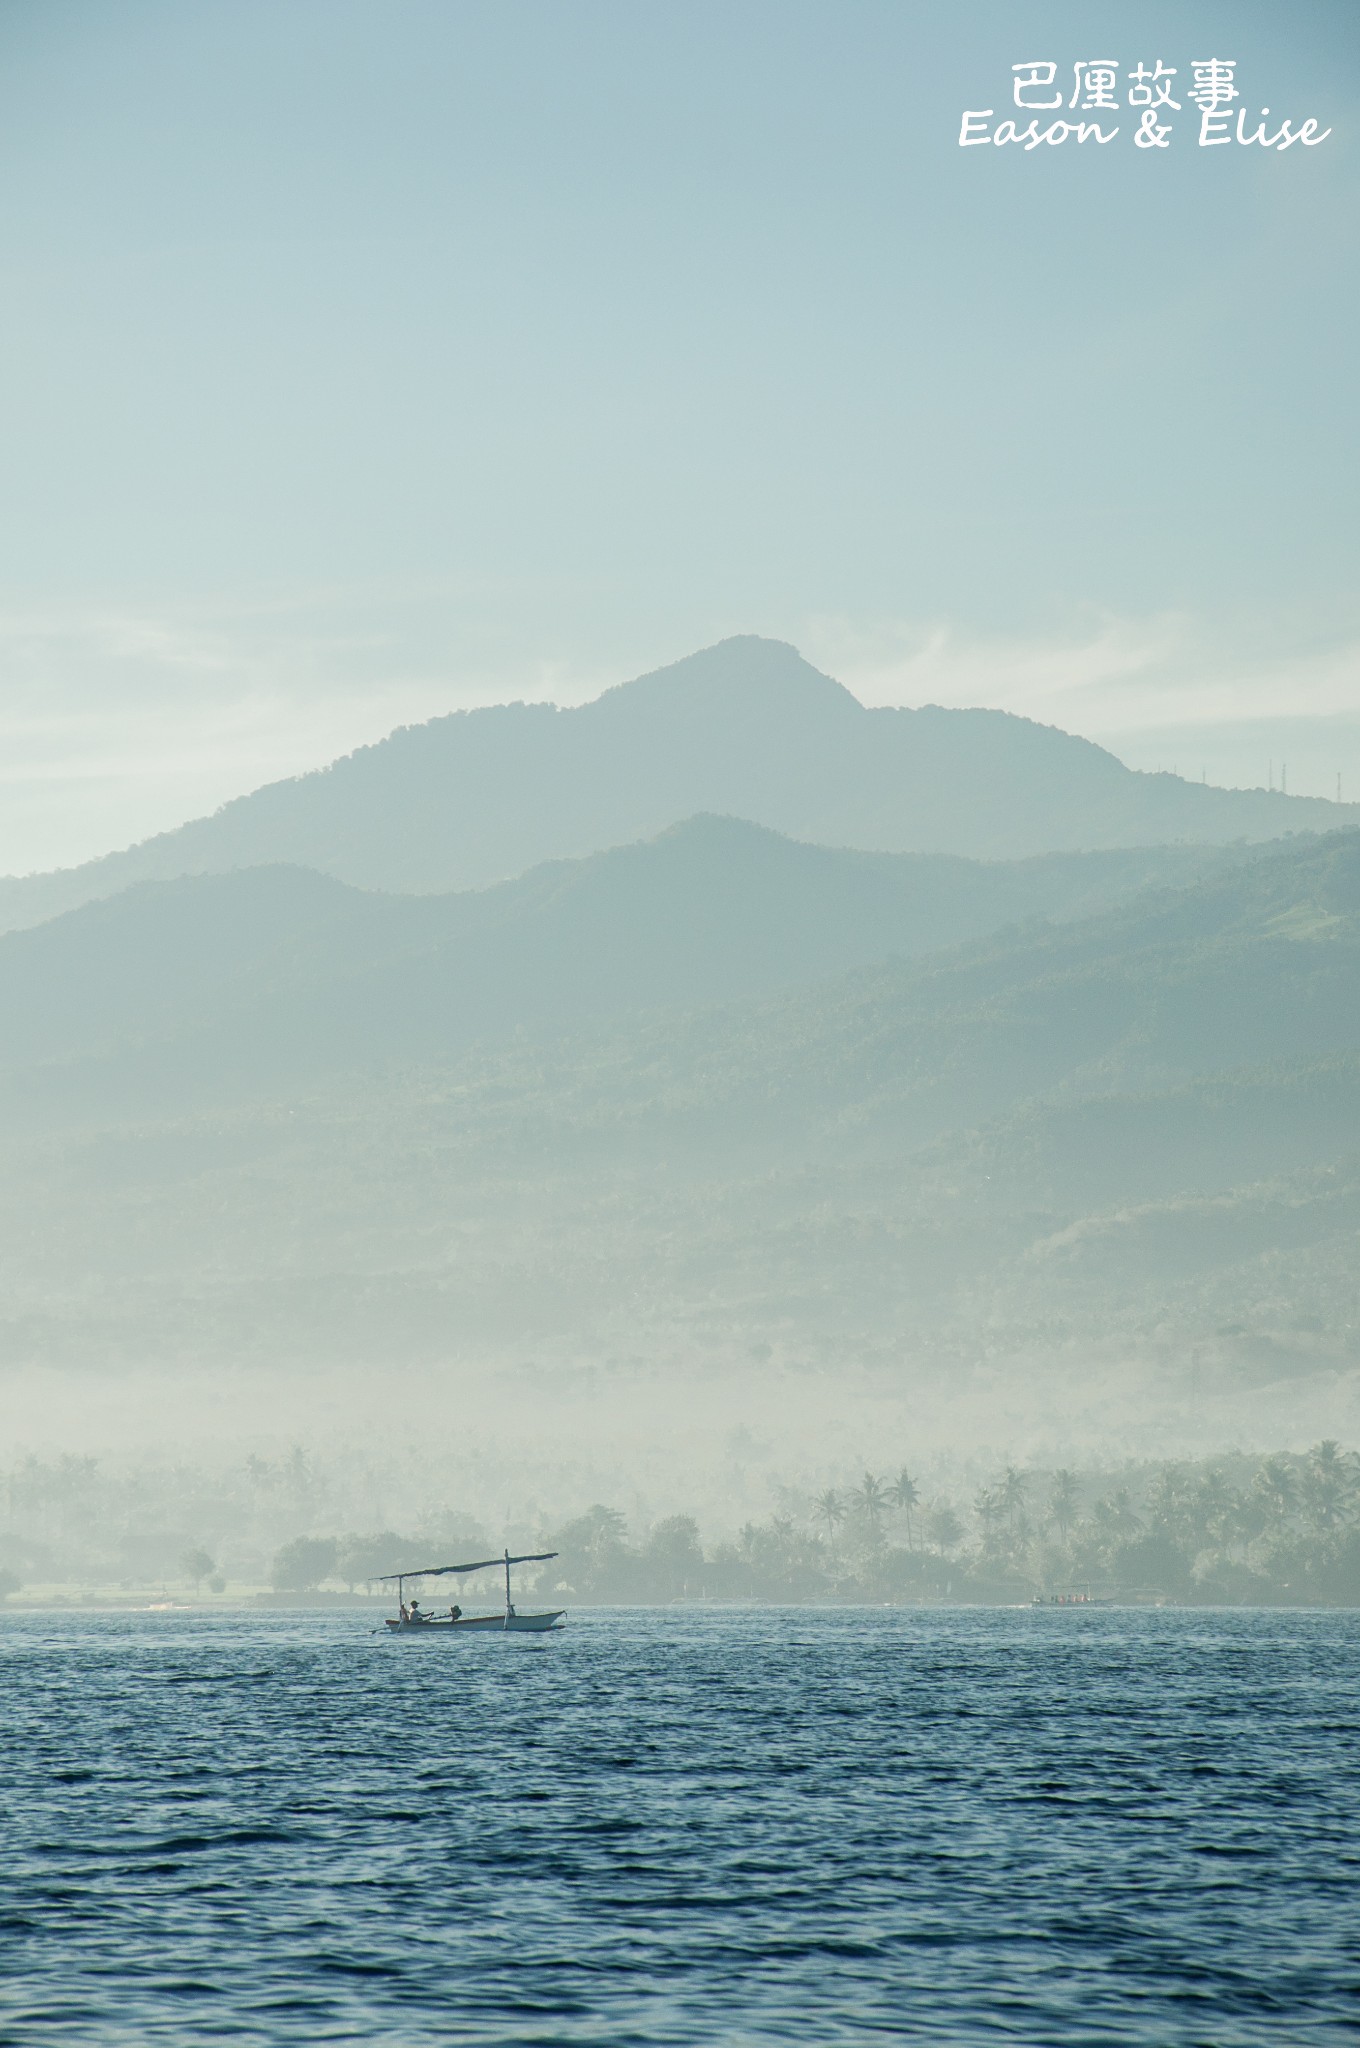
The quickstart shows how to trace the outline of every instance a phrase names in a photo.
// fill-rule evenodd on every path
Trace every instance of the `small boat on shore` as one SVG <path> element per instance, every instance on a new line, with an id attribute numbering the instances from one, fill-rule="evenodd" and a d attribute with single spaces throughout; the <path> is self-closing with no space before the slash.
<path id="1" fill-rule="evenodd" d="M 466 1563 L 409 1569 L 382 1576 L 385 1583 L 395 1583 L 398 1591 L 398 1615 L 385 1620 L 385 1628 L 407 1637 L 472 1633 L 545 1632 L 561 1625 L 564 1610 L 520 1614 L 513 1605 L 510 1572 L 513 1565 L 548 1561 L 559 1554 L 555 1552 L 511 1556 L 507 1551 L 500 1557 Z M 467 1616 L 455 1602 L 444 1612 L 425 1611 L 415 1597 L 408 1606 L 404 1591 L 405 1581 L 448 1576 L 465 1576 L 495 1567 L 505 1569 L 505 1604 L 503 1612 Z"/>

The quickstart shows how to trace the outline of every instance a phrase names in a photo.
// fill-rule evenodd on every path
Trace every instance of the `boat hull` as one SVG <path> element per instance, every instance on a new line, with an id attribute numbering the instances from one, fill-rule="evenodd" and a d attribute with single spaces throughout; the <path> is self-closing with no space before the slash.
<path id="1" fill-rule="evenodd" d="M 539 1633 L 548 1631 L 560 1625 L 564 1609 L 543 1613 L 462 1617 L 454 1621 L 447 1617 L 412 1623 L 388 1618 L 385 1627 L 405 1638 L 432 1636 L 437 1634 L 492 1633 Z"/>

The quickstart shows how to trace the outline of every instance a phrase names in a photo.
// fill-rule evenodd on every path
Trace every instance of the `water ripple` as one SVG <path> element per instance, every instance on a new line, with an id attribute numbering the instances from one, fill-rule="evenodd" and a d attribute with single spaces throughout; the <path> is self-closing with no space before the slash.
<path id="1" fill-rule="evenodd" d="M 1360 1618 L 1334 1614 L 667 1611 L 582 1615 L 549 1644 L 492 1636 L 409 1651 L 368 1635 L 362 1617 L 7 1616 L 0 1624 L 0 1718 L 9 1736 L 0 1802 L 0 2043 L 124 2044 L 461 2043 L 483 2048 L 690 2048 L 690 2044 L 1034 2043 L 1036 2048 L 1246 2048 L 1352 2040 L 1360 2023 L 1360 1950 L 1353 1910 L 1360 1845 Z"/>

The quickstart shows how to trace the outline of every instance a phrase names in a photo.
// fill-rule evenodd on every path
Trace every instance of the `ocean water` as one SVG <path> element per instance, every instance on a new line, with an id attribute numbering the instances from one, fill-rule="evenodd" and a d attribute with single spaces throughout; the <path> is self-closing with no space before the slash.
<path id="1" fill-rule="evenodd" d="M 571 2044 L 806 2043 L 1279 2044 L 1353 2041 L 1360 2024 L 1360 1617 L 1327 1613 L 669 1609 L 575 1614 L 556 1637 L 394 1641 L 372 1635 L 367 1614 L 7 1616 L 0 1623 L 0 2040 L 6 2043 L 422 2043 Z"/>

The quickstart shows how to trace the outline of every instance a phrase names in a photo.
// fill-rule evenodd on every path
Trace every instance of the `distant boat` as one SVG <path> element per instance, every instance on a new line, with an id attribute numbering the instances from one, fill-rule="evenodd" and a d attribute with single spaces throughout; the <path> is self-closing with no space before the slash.
<path id="1" fill-rule="evenodd" d="M 559 1555 L 555 1552 L 511 1556 L 507 1551 L 500 1557 L 467 1563 L 409 1569 L 383 1576 L 383 1583 L 396 1583 L 398 1591 L 398 1616 L 386 1618 L 386 1628 L 406 1636 L 479 1632 L 545 1632 L 559 1625 L 565 1610 L 524 1614 L 517 1612 L 512 1602 L 510 1568 L 518 1563 L 547 1561 Z M 455 1602 L 445 1613 L 425 1613 L 415 1598 L 408 1607 L 404 1595 L 404 1581 L 440 1576 L 463 1576 L 494 1567 L 503 1567 L 505 1574 L 505 1605 L 503 1613 L 464 1616 Z"/>

